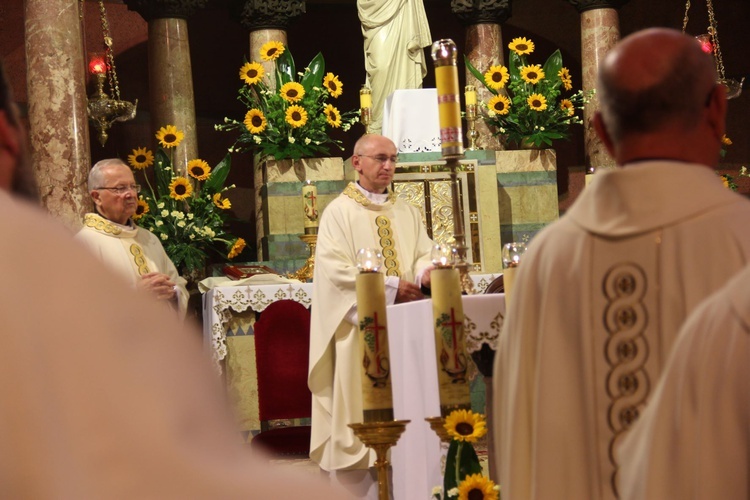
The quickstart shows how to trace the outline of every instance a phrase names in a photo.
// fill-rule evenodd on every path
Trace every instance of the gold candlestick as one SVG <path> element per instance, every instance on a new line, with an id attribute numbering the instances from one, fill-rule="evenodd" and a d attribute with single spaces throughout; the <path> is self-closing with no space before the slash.
<path id="1" fill-rule="evenodd" d="M 387 458 L 387 453 L 390 448 L 396 444 L 401 435 L 405 430 L 406 425 L 411 420 L 395 420 L 386 422 L 373 422 L 349 424 L 349 426 L 364 445 L 375 450 L 376 454 L 375 466 L 378 473 L 378 500 L 389 500 L 389 496 L 390 489 L 388 475 L 388 465 L 390 464 Z"/>
<path id="2" fill-rule="evenodd" d="M 293 273 L 288 273 L 286 278 L 293 279 L 297 279 L 303 282 L 306 282 L 312 279 L 314 273 L 315 255 L 317 239 L 317 234 L 303 234 L 298 237 L 307 244 L 309 252 L 309 256 L 304 265 L 299 269 Z"/>
<path id="3" fill-rule="evenodd" d="M 468 143 L 467 150 L 475 150 L 479 149 L 477 146 L 477 141 L 479 134 L 476 129 L 476 125 L 475 123 L 478 118 L 477 107 L 479 106 L 475 103 L 466 105 L 466 113 L 465 115 L 468 129 L 467 133 Z"/>
<path id="4" fill-rule="evenodd" d="M 452 439 L 448 432 L 445 428 L 445 417 L 429 417 L 424 419 L 430 424 L 431 429 L 435 432 L 443 443 L 449 443 Z"/>

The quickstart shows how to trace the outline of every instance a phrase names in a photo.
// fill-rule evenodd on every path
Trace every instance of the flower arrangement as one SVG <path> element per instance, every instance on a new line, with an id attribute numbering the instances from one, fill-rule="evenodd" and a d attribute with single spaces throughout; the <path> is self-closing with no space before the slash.
<path id="1" fill-rule="evenodd" d="M 248 109 L 243 120 L 225 118 L 223 124 L 216 125 L 217 130 L 237 130 L 241 133 L 229 151 L 257 151 L 262 158 L 271 156 L 278 160 L 289 158 L 296 159 L 325 155 L 332 145 L 342 149 L 340 141 L 332 139 L 329 134 L 330 130 L 340 128 L 346 132 L 357 119 L 355 111 L 343 112 L 327 101 L 342 96 L 343 86 L 338 76 L 330 72 L 326 73 L 324 59 L 321 53 L 317 54 L 303 71 L 298 73 L 291 52 L 281 42 L 269 41 L 260 48 L 260 58 L 265 61 L 275 61 L 275 91 L 270 89 L 263 65 L 255 61 L 247 62 L 240 68 L 239 75 L 244 84 L 239 90 L 238 98 Z"/>
<path id="2" fill-rule="evenodd" d="M 231 259 L 239 255 L 246 246 L 245 239 L 235 237 L 224 231 L 231 203 L 223 194 L 233 186 L 225 187 L 225 182 L 230 170 L 229 154 L 213 168 L 203 159 L 194 159 L 188 162 L 187 173 L 194 181 L 175 173 L 172 166 L 172 155 L 174 150 L 184 138 L 184 134 L 173 125 L 160 128 L 156 135 L 161 147 L 157 150 L 156 154 L 144 147 L 133 149 L 127 161 L 136 173 L 140 172 L 148 188 L 147 192 L 140 195 L 136 212 L 133 217 L 136 222 L 159 237 L 167 254 L 178 269 L 183 269 L 190 275 L 204 267 L 210 250 L 227 259 Z M 146 169 L 153 166 L 155 187 L 151 185 Z"/>
<path id="3" fill-rule="evenodd" d="M 738 191 L 738 186 L 733 176 L 725 173 L 723 174 L 719 173 L 724 186 L 734 191 Z M 722 135 L 721 141 L 720 158 L 723 159 L 726 155 L 728 147 L 732 145 L 733 143 L 731 139 L 725 135 Z M 747 167 L 741 166 L 738 172 L 738 177 L 750 177 Z"/>
<path id="4" fill-rule="evenodd" d="M 487 431 L 484 416 L 467 410 L 455 410 L 446 419 L 444 426 L 448 434 L 452 437 L 447 456 L 443 487 L 437 486 L 433 488 L 432 497 L 438 500 L 447 500 L 456 497 L 460 500 L 499 500 L 499 487 L 490 479 L 482 475 L 482 469 L 472 444 L 485 435 Z"/>
<path id="5" fill-rule="evenodd" d="M 500 65 L 492 66 L 482 75 L 465 57 L 465 63 L 470 72 L 493 94 L 484 111 L 485 121 L 510 141 L 520 145 L 527 143 L 539 147 L 543 145 L 551 146 L 553 140 L 569 138 L 569 125 L 582 124 L 582 120 L 576 114 L 590 98 L 591 93 L 585 93 L 580 90 L 566 97 L 562 97 L 563 91 L 568 92 L 573 90 L 572 78 L 568 69 L 564 67 L 560 51 L 556 50 L 542 66 L 528 63 L 526 56 L 533 53 L 535 46 L 533 41 L 523 38 L 515 38 L 508 46 L 510 50 L 508 67 Z"/>

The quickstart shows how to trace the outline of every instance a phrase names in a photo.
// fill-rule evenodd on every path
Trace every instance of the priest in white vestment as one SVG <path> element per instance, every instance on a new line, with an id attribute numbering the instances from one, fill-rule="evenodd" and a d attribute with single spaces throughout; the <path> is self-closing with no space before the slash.
<path id="1" fill-rule="evenodd" d="M 702 500 L 750 498 L 750 266 L 708 299 L 690 316 L 678 337 L 664 373 L 648 406 L 616 451 L 621 467 L 619 481 L 620 499 L 625 500 L 656 500 L 668 498 Z"/>
<path id="2" fill-rule="evenodd" d="M 618 464 L 612 451 L 647 404 L 683 321 L 701 300 L 722 286 L 750 260 L 750 234 L 744 221 L 750 220 L 750 201 L 724 187 L 716 172 L 726 109 L 725 89 L 716 84 L 715 64 L 693 38 L 668 29 L 650 29 L 627 37 L 607 55 L 600 70 L 599 96 L 602 112 L 595 117 L 596 130 L 620 167 L 597 174 L 564 217 L 536 235 L 521 263 L 495 361 L 495 436 L 499 459 L 496 468 L 504 496 L 513 499 L 615 499 Z"/>
<path id="3" fill-rule="evenodd" d="M 364 489 L 370 486 L 364 472 L 374 464 L 375 454 L 362 445 L 347 424 L 363 421 L 360 364 L 357 340 L 357 321 L 355 279 L 357 274 L 356 255 L 360 248 L 374 248 L 383 251 L 384 264 L 380 271 L 385 274 L 386 302 L 391 303 L 422 299 L 421 286 L 428 286 L 429 273 L 421 273 L 430 267 L 432 243 L 427 234 L 418 211 L 396 197 L 388 188 L 393 178 L 396 160 L 396 148 L 392 141 L 379 135 L 366 135 L 355 144 L 352 162 L 360 177 L 358 183 L 350 183 L 340 196 L 328 204 L 321 217 L 316 250 L 312 305 L 309 385 L 313 397 L 311 457 L 325 471 L 353 470 L 363 472 Z M 351 490 L 353 498 L 364 498 L 368 494 L 352 484 Z"/>
<path id="4" fill-rule="evenodd" d="M 76 237 L 102 261 L 123 276 L 135 287 L 149 290 L 157 299 L 172 303 L 183 317 L 186 311 L 188 298 L 185 279 L 181 277 L 156 236 L 148 230 L 139 227 L 133 222 L 132 217 L 137 207 L 139 187 L 135 182 L 132 170 L 118 158 L 99 161 L 90 172 L 88 185 L 97 213 L 89 213 L 84 216 L 83 227 Z"/>

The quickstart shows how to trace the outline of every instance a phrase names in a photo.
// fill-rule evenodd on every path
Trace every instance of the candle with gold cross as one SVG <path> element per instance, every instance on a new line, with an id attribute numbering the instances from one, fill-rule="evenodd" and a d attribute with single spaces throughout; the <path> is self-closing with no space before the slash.
<path id="1" fill-rule="evenodd" d="M 360 353 L 361 367 L 364 422 L 384 422 L 393 420 L 393 405 L 387 325 L 384 277 L 379 271 L 382 264 L 382 256 L 378 250 L 362 249 L 357 253 L 357 265 L 360 272 L 356 278 L 356 288 Z"/>
<path id="2" fill-rule="evenodd" d="M 318 197 L 317 192 L 317 188 L 310 180 L 306 180 L 302 187 L 303 206 L 304 214 L 304 234 L 317 234 L 319 213 L 317 206 Z"/>

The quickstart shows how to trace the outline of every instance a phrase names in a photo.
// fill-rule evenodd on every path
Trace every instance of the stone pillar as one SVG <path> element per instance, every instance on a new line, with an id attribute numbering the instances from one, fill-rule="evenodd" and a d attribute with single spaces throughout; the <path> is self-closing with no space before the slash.
<path id="1" fill-rule="evenodd" d="M 148 23 L 148 56 L 151 120 L 153 133 L 167 125 L 174 125 L 184 133 L 184 138 L 178 147 L 174 149 L 173 164 L 175 171 L 185 173 L 188 161 L 199 157 L 197 140 L 194 95 L 187 23 L 187 18 L 208 4 L 208 0 L 124 0 L 129 9 L 138 12 Z"/>
<path id="2" fill-rule="evenodd" d="M 501 26 L 511 15 L 511 0 L 451 0 L 451 7 L 453 12 L 466 27 L 465 53 L 469 60 L 480 72 L 485 72 L 491 65 L 504 65 L 503 46 Z M 478 147 L 482 149 L 499 150 L 504 149 L 502 143 L 491 131 L 482 118 L 476 121 L 476 129 L 479 134 L 478 141 Z M 477 87 L 477 101 L 480 106 L 485 106 L 493 94 L 466 69 L 466 83 Z"/>
<path id="3" fill-rule="evenodd" d="M 619 16 L 616 10 L 629 0 L 568 0 L 578 11 L 581 15 L 582 77 L 582 88 L 585 92 L 596 88 L 599 65 L 607 53 L 618 41 L 620 37 L 619 28 Z M 605 147 L 596 134 L 593 124 L 593 118 L 599 107 L 598 95 L 593 98 L 585 107 L 583 120 L 585 145 L 586 167 L 587 172 L 600 168 L 610 168 L 615 166 L 615 161 L 608 154 Z"/>
<path id="4" fill-rule="evenodd" d="M 30 125 L 30 141 L 32 162 L 43 206 L 72 229 L 80 229 L 83 214 L 91 210 L 91 202 L 87 193 L 87 178 L 90 165 L 90 150 L 85 81 L 86 75 L 79 10 L 83 4 L 76 0 L 25 0 L 25 47 L 27 64 L 28 114 Z"/>
<path id="5" fill-rule="evenodd" d="M 305 0 L 230 0 L 230 8 L 243 27 L 250 31 L 248 60 L 261 63 L 266 71 L 270 89 L 275 91 L 275 81 L 273 77 L 275 65 L 273 61 L 266 62 L 261 60 L 259 53 L 260 48 L 268 41 L 277 41 L 287 45 L 287 34 L 286 30 L 291 20 L 305 13 Z"/>

